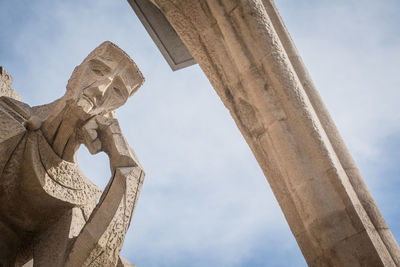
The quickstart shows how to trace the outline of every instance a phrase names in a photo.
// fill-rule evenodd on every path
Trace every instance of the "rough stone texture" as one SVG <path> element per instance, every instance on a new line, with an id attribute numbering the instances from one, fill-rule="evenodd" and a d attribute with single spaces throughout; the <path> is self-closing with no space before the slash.
<path id="1" fill-rule="evenodd" d="M 19 100 L 21 100 L 21 97 L 13 90 L 11 86 L 13 79 L 11 75 L 7 73 L 7 72 L 4 68 L 0 66 L 0 96 L 5 96 L 13 98 Z"/>
<path id="2" fill-rule="evenodd" d="M 32 107 L 8 96 L 16 96 L 11 87 L 11 77 L 2 69 L 2 95 L 0 101 L 0 266 L 100 266 L 130 266 L 127 262 L 120 259 L 119 254 L 137 202 L 144 177 L 144 173 L 135 155 L 123 135 L 113 111 L 125 103 L 128 98 L 141 86 L 144 80 L 136 65 L 121 49 L 109 42 L 105 42 L 93 51 L 74 71 L 68 83 L 66 94 L 60 99 L 47 105 Z M 82 174 L 76 161 L 75 154 L 81 144 L 87 146 L 92 154 L 104 151 L 109 157 L 112 176 L 106 188 L 103 192 Z"/>
<path id="3" fill-rule="evenodd" d="M 318 94 L 274 5 L 273 0 L 151 0 L 157 5 L 174 28 L 204 72 L 234 119 L 261 166 L 308 264 L 312 266 L 400 266 L 400 250 L 360 175 L 337 130 Z"/>

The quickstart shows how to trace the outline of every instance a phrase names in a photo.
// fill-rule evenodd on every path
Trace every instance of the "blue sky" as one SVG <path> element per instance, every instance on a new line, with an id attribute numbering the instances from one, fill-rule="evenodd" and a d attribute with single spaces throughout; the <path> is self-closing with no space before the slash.
<path id="1" fill-rule="evenodd" d="M 230 116 L 198 66 L 172 72 L 126 1 L 88 0 L 53 1 L 47 0 L 22 0 L 12 1 L 0 0 L 0 62 L 14 78 L 13 86 L 25 102 L 34 105 L 48 103 L 63 95 L 67 81 L 74 67 L 80 63 L 88 53 L 103 41 L 108 40 L 115 42 L 135 60 L 146 78 L 146 83 L 117 113 L 122 129 L 145 169 L 146 177 L 139 202 L 121 254 L 139 266 L 306 266 L 305 262 L 264 176 Z M 368 184 L 396 239 L 400 241 L 400 163 L 400 114 L 399 109 L 400 89 L 400 44 L 399 25 L 400 2 L 396 0 L 369 1 L 349 0 L 276 0 L 277 5 L 314 81 Z M 109 178 L 108 162 L 104 154 L 92 156 L 82 147 L 77 158 L 85 174 L 98 185 L 104 186 Z"/>

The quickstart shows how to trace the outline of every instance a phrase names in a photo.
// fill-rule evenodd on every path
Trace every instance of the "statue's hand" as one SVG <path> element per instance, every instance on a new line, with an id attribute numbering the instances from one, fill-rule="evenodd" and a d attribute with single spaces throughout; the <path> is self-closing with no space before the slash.
<path id="1" fill-rule="evenodd" d="M 112 171 L 119 167 L 132 167 L 139 166 L 138 162 L 132 150 L 129 146 L 121 131 L 118 121 L 114 118 L 110 118 L 102 116 L 95 116 L 82 127 L 82 135 L 84 143 L 89 149 L 90 153 L 94 154 L 103 151 L 107 153 L 110 159 L 110 163 Z"/>
<path id="2" fill-rule="evenodd" d="M 91 119 L 80 129 L 80 134 L 83 140 L 82 140 L 85 145 L 88 149 L 91 154 L 96 154 L 102 151 L 102 145 L 100 140 L 98 137 L 98 131 L 97 133 L 98 128 L 99 128 L 95 117 Z"/>

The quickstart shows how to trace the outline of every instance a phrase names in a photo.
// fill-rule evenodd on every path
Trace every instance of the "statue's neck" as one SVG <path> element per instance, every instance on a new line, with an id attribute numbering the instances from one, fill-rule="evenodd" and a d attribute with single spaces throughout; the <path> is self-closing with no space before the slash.
<path id="1" fill-rule="evenodd" d="M 50 145 L 51 145 L 56 154 L 60 156 L 64 160 L 71 162 L 75 161 L 74 157 L 76 152 L 80 145 L 79 138 L 77 135 L 77 129 L 79 129 L 83 123 L 82 117 L 75 111 L 65 101 L 61 101 L 50 111 L 50 115 L 44 121 L 41 128 L 42 132 Z"/>

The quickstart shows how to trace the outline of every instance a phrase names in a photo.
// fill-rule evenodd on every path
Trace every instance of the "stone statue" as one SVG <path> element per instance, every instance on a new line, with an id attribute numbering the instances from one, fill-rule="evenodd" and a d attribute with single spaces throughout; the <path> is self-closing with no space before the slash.
<path id="1" fill-rule="evenodd" d="M 105 42 L 95 49 L 74 71 L 68 83 L 66 94 L 61 98 L 50 104 L 32 107 L 15 99 L 18 97 L 4 80 L 1 85 L 0 112 L 0 266 L 20 266 L 32 259 L 34 266 L 121 266 L 132 266 L 119 258 L 119 253 L 135 207 L 144 177 L 144 173 L 133 151 L 127 143 L 113 114 L 142 84 L 144 79 L 138 68 L 125 52 L 110 42 Z M 82 174 L 76 161 L 75 155 L 81 143 L 85 145 L 92 154 L 104 151 L 109 157 L 112 176 L 107 186 L 103 192 Z"/>

